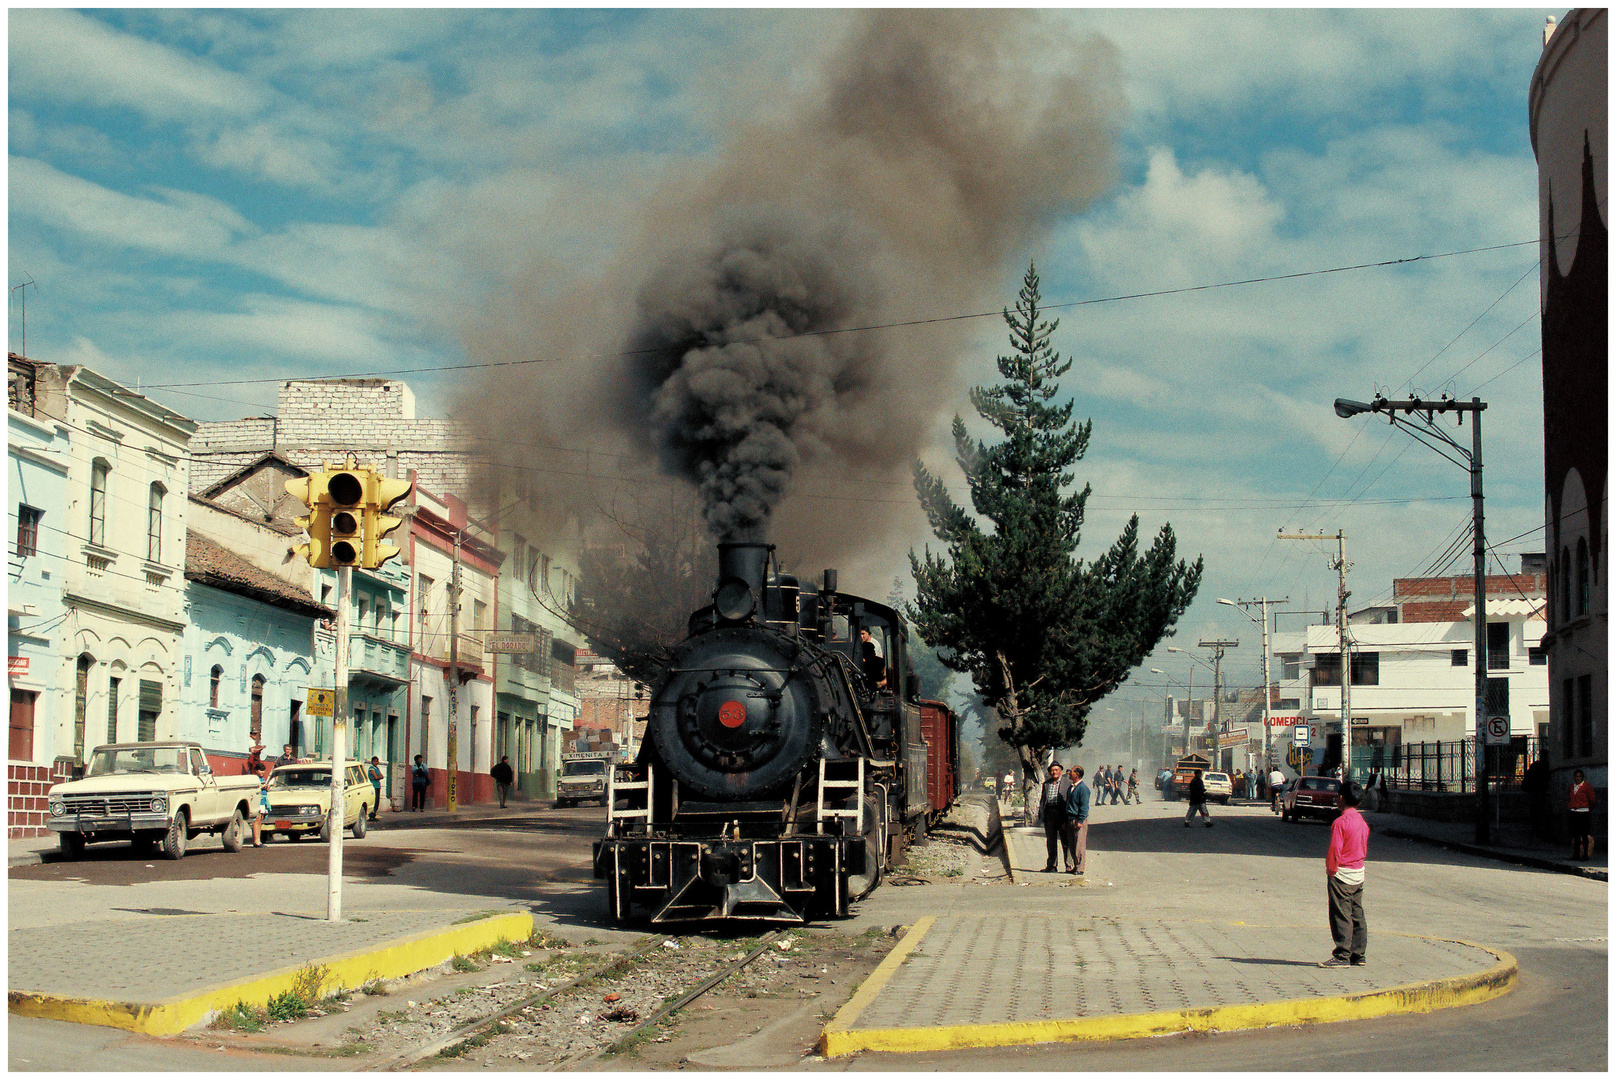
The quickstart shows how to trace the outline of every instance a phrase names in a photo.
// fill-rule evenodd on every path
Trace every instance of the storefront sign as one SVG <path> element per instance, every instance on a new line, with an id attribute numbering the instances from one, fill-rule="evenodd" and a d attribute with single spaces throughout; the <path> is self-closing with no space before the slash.
<path id="1" fill-rule="evenodd" d="M 1285 727 L 1294 726 L 1303 722 L 1303 717 L 1294 715 L 1289 715 L 1285 716 L 1273 716 L 1269 718 L 1267 722 L 1270 727 Z"/>
<path id="2" fill-rule="evenodd" d="M 21 656 L 8 656 L 8 677 L 24 677 L 28 676 L 30 658 Z"/>
<path id="3" fill-rule="evenodd" d="M 524 654 L 533 652 L 537 647 L 537 636 L 533 634 L 502 633 L 489 635 L 485 640 L 486 651 L 496 654 Z"/>

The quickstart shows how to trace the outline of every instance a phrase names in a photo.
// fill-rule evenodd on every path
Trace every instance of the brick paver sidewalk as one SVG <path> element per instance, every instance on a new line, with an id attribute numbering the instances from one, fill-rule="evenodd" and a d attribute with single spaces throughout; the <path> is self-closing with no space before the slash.
<path id="1" fill-rule="evenodd" d="M 1372 932 L 1368 966 L 1321 970 L 1316 963 L 1329 955 L 1330 938 L 1326 928 L 1198 922 L 1173 924 L 1124 923 L 1109 918 L 1027 916 L 1019 918 L 950 916 L 937 918 L 877 995 L 851 1024 L 853 1030 L 1009 1023 L 1246 1005 L 1353 994 L 1477 973 L 1497 965 L 1499 957 L 1485 949 L 1451 941 Z"/>

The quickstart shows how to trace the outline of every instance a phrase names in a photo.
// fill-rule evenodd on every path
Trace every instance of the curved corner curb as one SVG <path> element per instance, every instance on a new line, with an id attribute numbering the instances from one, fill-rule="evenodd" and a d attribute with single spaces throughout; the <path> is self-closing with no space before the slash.
<path id="1" fill-rule="evenodd" d="M 316 959 L 263 976 L 207 989 L 196 994 L 149 1002 L 99 1000 L 8 989 L 8 1011 L 17 1015 L 112 1027 L 150 1035 L 174 1035 L 238 1002 L 263 1006 L 273 997 L 292 989 L 310 966 L 326 968 L 320 987 L 327 992 L 356 988 L 373 979 L 393 979 L 433 967 L 457 955 L 480 951 L 505 941 L 525 941 L 533 932 L 532 914 L 512 912 L 430 932 L 371 949 Z"/>
<path id="2" fill-rule="evenodd" d="M 820 1054 L 826 1058 L 846 1055 L 863 1048 L 856 1043 L 857 1037 L 866 1033 L 848 1030 L 865 1008 L 873 1001 L 935 921 L 935 916 L 925 916 L 918 920 L 824 1028 L 820 1040 Z"/>
<path id="3" fill-rule="evenodd" d="M 1505 951 L 1456 939 L 1443 939 L 1476 948 L 1495 956 L 1497 963 L 1480 972 L 1347 995 L 1125 1015 L 951 1026 L 848 1030 L 881 986 L 864 995 L 889 962 L 893 966 L 879 982 L 883 986 L 909 950 L 903 948 L 907 937 L 821 1034 L 821 1054 L 829 1059 L 862 1051 L 914 1052 L 1082 1041 L 1105 1041 L 1164 1036 L 1190 1032 L 1210 1033 L 1362 1020 L 1478 1004 L 1509 992 L 1519 980 L 1517 959 Z"/>

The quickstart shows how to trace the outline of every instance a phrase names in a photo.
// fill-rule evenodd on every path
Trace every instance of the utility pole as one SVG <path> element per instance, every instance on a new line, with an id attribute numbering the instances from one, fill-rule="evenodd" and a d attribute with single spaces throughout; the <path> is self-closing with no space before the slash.
<path id="1" fill-rule="evenodd" d="M 1198 641 L 1198 647 L 1213 649 L 1214 659 L 1214 713 L 1211 725 L 1211 754 L 1209 758 L 1215 770 L 1221 765 L 1221 662 L 1226 648 L 1238 647 L 1238 640 L 1217 639 L 1210 641 Z"/>
<path id="2" fill-rule="evenodd" d="M 1340 732 L 1342 740 L 1343 778 L 1346 774 L 1345 764 L 1350 760 L 1350 695 L 1351 679 L 1350 646 L 1347 617 L 1347 602 L 1350 592 L 1347 588 L 1347 572 L 1351 565 L 1345 558 L 1345 533 L 1339 529 L 1336 534 L 1279 534 L 1278 538 L 1284 540 L 1337 540 L 1339 554 L 1330 567 L 1338 571 L 1338 602 L 1337 613 L 1338 645 L 1340 664 L 1341 709 Z"/>
<path id="3" fill-rule="evenodd" d="M 1220 599 L 1219 603 L 1238 606 L 1249 619 L 1250 615 L 1242 610 L 1248 605 L 1260 605 L 1262 612 L 1262 664 L 1263 698 L 1264 760 L 1263 776 L 1267 776 L 1273 766 L 1271 747 L 1271 697 L 1269 618 L 1268 607 L 1270 603 L 1289 602 L 1289 597 L 1273 600 L 1263 597 L 1252 600 L 1229 601 Z"/>
<path id="4" fill-rule="evenodd" d="M 448 697 L 447 778 L 447 808 L 451 813 L 457 810 L 458 749 L 458 715 L 457 706 L 459 675 L 458 649 L 461 578 L 460 548 L 462 533 L 457 530 L 453 547 L 453 564 L 449 594 L 450 624 Z"/>
<path id="5" fill-rule="evenodd" d="M 1392 425 L 1402 424 L 1407 432 L 1418 441 L 1469 472 L 1473 505 L 1474 646 L 1475 744 L 1477 793 L 1475 831 L 1477 844 L 1490 844 L 1491 822 L 1489 818 L 1490 784 L 1486 747 L 1487 705 L 1485 551 L 1481 414 L 1488 406 L 1478 396 L 1465 403 L 1443 395 L 1433 402 L 1411 395 L 1407 401 L 1394 402 L 1378 394 L 1368 403 L 1336 398 L 1334 409 L 1339 418 L 1349 418 L 1367 412 L 1385 414 Z M 1473 415 L 1472 446 L 1467 450 L 1435 424 L 1435 414 L 1453 411 L 1460 427 L 1467 412 Z M 1445 445 L 1446 449 L 1430 441 L 1431 437 Z"/>

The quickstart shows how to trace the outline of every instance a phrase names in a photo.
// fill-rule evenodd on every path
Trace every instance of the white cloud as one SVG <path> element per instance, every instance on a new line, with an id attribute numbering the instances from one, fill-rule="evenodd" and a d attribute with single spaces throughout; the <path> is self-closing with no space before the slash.
<path id="1" fill-rule="evenodd" d="M 196 258 L 217 257 L 236 234 L 249 226 L 238 212 L 224 204 L 200 195 L 170 192 L 167 203 L 113 191 L 30 158 L 9 158 L 10 213 L 32 218 L 52 227 L 67 230 L 110 248 L 131 247 Z"/>
<path id="2" fill-rule="evenodd" d="M 190 310 L 171 312 L 160 319 L 166 331 L 186 340 L 210 343 L 215 349 L 244 351 L 251 354 L 283 358 L 299 357 L 317 360 L 335 370 L 351 364 L 374 365 L 397 357 L 375 315 L 355 308 L 291 300 L 281 297 L 259 295 L 240 297 L 241 310 L 220 312 Z"/>
<path id="3" fill-rule="evenodd" d="M 114 29 L 100 21 L 72 11 L 49 9 L 12 10 L 9 20 L 10 89 L 14 98 L 20 93 L 49 99 L 59 104 L 82 104 L 99 107 L 126 107 L 158 120 L 193 119 L 199 111 L 216 114 L 250 113 L 263 102 L 263 89 L 248 79 L 165 46 Z"/>

